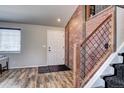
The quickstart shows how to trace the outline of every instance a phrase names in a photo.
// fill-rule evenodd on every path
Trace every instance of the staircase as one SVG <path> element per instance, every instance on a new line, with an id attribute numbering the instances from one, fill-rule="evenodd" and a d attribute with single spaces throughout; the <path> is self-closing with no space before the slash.
<path id="1" fill-rule="evenodd" d="M 122 41 L 121 40 L 122 38 L 120 34 L 117 40 L 120 42 L 121 41 L 120 45 L 117 48 L 115 46 L 116 44 L 115 40 L 116 34 L 114 33 L 121 30 L 120 29 L 121 27 L 117 27 L 119 28 L 119 30 L 115 31 L 115 21 L 117 21 L 117 19 L 115 19 L 117 9 L 114 8 L 116 7 L 111 7 L 113 8 L 108 8 L 108 10 L 105 10 L 95 16 L 91 19 L 89 19 L 86 23 L 86 27 L 87 25 L 86 31 L 89 31 L 88 28 L 93 27 L 94 27 L 93 24 L 94 20 L 96 20 L 102 16 L 104 16 L 106 12 L 110 15 L 107 15 L 105 19 L 101 21 L 97 27 L 93 30 L 91 29 L 89 29 L 93 31 L 90 33 L 88 33 L 88 35 L 84 41 L 80 44 L 74 44 L 73 53 L 73 71 L 74 83 L 74 87 L 95 88 L 124 88 L 124 40 Z M 120 11 L 118 8 L 118 12 Z M 92 23 L 92 25 L 89 24 Z M 115 48 L 116 48 L 116 50 L 115 52 Z M 123 61 L 122 59 L 123 57 Z"/>
<path id="2" fill-rule="evenodd" d="M 103 77 L 103 78 L 105 81 L 105 87 L 108 88 L 124 88 L 124 53 L 119 53 L 118 56 L 122 56 L 123 58 L 123 63 L 114 64 L 110 65 L 114 68 L 114 75 L 106 76 Z"/>
<path id="3" fill-rule="evenodd" d="M 87 88 L 124 88 L 124 40 L 121 40 L 124 38 L 120 36 L 123 35 L 123 30 L 119 28 L 123 28 L 123 26 L 115 26 L 117 27 L 116 30 L 117 33 L 115 34 L 120 34 L 116 36 L 116 41 L 117 39 L 116 44 L 117 44 L 116 48 L 116 51 L 112 52 L 109 57 L 105 61 L 92 77 L 90 77 L 89 81 L 82 87 Z M 116 7 L 116 12 L 115 16 L 117 16 L 116 22 L 118 22 L 118 24 L 123 24 L 121 20 L 118 19 L 121 18 L 122 15 L 122 18 L 124 14 L 124 10 L 122 8 L 118 7 Z M 121 41 L 121 42 L 119 45 L 118 42 L 119 42 Z M 120 14 L 121 12 L 121 16 Z"/>
<path id="4" fill-rule="evenodd" d="M 90 34 L 89 32 L 85 40 L 82 41 L 81 44 L 74 44 L 73 51 L 73 73 L 74 83 L 74 87 L 84 87 L 93 76 L 100 68 L 104 63 L 109 56 L 113 53 L 115 47 L 114 46 L 114 35 L 115 37 L 114 30 L 114 12 L 115 12 L 113 7 L 109 7 L 109 8 L 103 11 L 87 21 L 86 23 L 86 27 L 88 26 L 88 28 L 86 28 L 86 32 L 89 27 L 90 29 L 89 24 L 95 22 L 96 18 L 97 20 L 99 19 L 100 21 L 94 29 L 93 28 Z M 103 81 L 104 83 L 104 80 Z"/>

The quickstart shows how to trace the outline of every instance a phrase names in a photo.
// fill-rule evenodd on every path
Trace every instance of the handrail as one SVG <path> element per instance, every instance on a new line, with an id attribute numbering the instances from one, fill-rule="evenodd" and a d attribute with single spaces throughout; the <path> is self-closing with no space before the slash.
<path id="1" fill-rule="evenodd" d="M 112 17 L 112 14 L 110 14 L 98 27 L 87 37 L 86 38 L 83 42 L 82 40 L 81 46 L 94 34 L 99 28 L 100 27 L 111 17 Z"/>
<path id="2" fill-rule="evenodd" d="M 113 33 L 113 25 L 114 27 L 113 22 L 115 22 L 111 19 L 113 19 L 113 13 L 110 14 L 105 18 L 104 19 L 95 29 L 95 30 L 92 31 L 90 35 L 85 38 L 85 40 L 80 42 L 80 44 L 78 44 L 74 45 L 73 52 L 74 50 L 73 55 L 73 70 L 74 76 L 73 74 L 74 80 L 74 87 L 79 87 L 84 86 L 87 82 L 93 75 L 106 59 L 110 54 L 112 51 L 111 52 L 113 45 L 112 47 L 113 43 L 112 45 L 113 36 L 112 31 Z M 94 58 L 91 57 L 93 56 Z M 106 47 L 107 45 L 107 49 Z"/>
<path id="3" fill-rule="evenodd" d="M 110 54 L 112 51 L 111 52 L 113 45 L 112 47 L 113 43 L 112 45 L 113 36 L 112 31 L 113 33 L 113 19 L 112 21 L 113 17 L 113 13 L 110 14 L 105 18 L 104 19 L 95 29 L 96 30 L 92 30 L 94 31 L 90 33 L 88 37 L 83 41 L 82 42 L 80 45 L 80 70 L 81 86 L 84 86 L 87 82 L 99 68 L 106 59 Z"/>

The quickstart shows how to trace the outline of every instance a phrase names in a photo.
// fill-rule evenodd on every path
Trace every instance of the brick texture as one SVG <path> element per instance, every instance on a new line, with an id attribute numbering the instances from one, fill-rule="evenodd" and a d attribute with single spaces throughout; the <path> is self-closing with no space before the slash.
<path id="1" fill-rule="evenodd" d="M 83 9 L 82 9 L 83 7 L 82 6 L 78 6 L 76 10 L 69 21 L 65 28 L 65 64 L 71 68 L 72 68 L 73 64 L 73 47 L 74 43 L 80 44 L 81 41 L 85 39 L 85 36 L 83 36 L 83 12 L 82 13 Z M 106 9 L 101 12 L 100 12 L 94 16 L 90 18 L 86 21 L 86 36 L 88 36 L 97 28 L 100 23 L 101 23 L 112 13 L 113 9 L 114 8 L 110 8 L 110 7 Z"/>
<path id="2" fill-rule="evenodd" d="M 65 28 L 65 64 L 68 65 L 71 69 L 73 65 L 73 47 L 74 43 L 80 43 L 82 39 L 82 6 L 78 6 L 76 10 L 69 21 Z"/>

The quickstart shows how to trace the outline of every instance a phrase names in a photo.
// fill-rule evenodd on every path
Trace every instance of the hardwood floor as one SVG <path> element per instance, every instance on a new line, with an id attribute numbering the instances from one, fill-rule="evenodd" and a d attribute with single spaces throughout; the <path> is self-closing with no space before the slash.
<path id="1" fill-rule="evenodd" d="M 72 72 L 70 71 L 65 71 L 57 72 L 42 74 L 38 74 L 38 68 L 25 68 L 23 69 L 15 69 L 3 72 L 3 73 L 0 77 L 0 87 L 3 88 L 71 88 L 73 87 L 72 83 L 73 79 L 72 76 Z"/>

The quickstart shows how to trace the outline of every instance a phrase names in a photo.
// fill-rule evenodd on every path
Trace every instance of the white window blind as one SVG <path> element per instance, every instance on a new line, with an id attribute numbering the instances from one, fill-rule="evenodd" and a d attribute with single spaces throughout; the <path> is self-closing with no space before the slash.
<path id="1" fill-rule="evenodd" d="M 21 31 L 17 29 L 0 29 L 0 52 L 20 52 L 21 46 Z"/>

